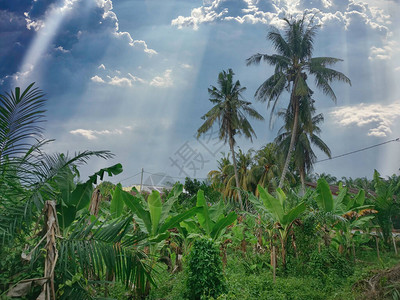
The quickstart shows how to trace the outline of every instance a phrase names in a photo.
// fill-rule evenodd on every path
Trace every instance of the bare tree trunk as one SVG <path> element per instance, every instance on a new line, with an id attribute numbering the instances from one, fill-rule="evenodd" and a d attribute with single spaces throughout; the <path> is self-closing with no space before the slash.
<path id="1" fill-rule="evenodd" d="M 231 132 L 229 132 L 229 139 L 230 151 L 231 149 L 233 163 L 235 176 L 236 186 L 238 189 L 240 188 L 239 179 L 238 175 L 236 159 L 234 149 L 234 141 Z M 240 209 L 243 210 L 243 205 L 241 195 L 239 190 L 238 191 L 237 189 L 238 200 L 240 204 Z"/>
<path id="2" fill-rule="evenodd" d="M 92 215 L 97 216 L 99 211 L 99 205 L 101 200 L 101 196 L 100 191 L 97 187 L 93 192 L 92 195 L 89 208 L 90 215 Z"/>
<path id="3" fill-rule="evenodd" d="M 284 182 L 291 158 L 295 143 L 296 135 L 297 135 L 299 108 L 299 104 L 298 99 L 294 99 L 295 103 L 295 107 L 294 120 L 293 126 L 290 143 L 285 163 L 282 172 L 279 184 L 278 188 L 282 188 L 284 183 Z M 292 97 L 296 97 L 294 95 L 294 91 L 295 87 L 293 87 Z"/>
<path id="4" fill-rule="evenodd" d="M 43 285 L 43 289 L 41 295 L 39 295 L 38 299 L 55 300 L 56 298 L 55 294 L 54 279 L 54 271 L 58 257 L 58 251 L 56 247 L 56 234 L 60 235 L 59 234 L 59 228 L 56 210 L 56 201 L 46 201 L 45 205 L 46 219 L 46 247 L 45 245 L 46 252 L 44 273 L 44 277 L 48 278 L 47 282 Z"/>
<path id="5" fill-rule="evenodd" d="M 282 259 L 282 263 L 283 269 L 286 269 L 286 242 L 284 238 L 280 238 L 281 242 L 281 247 L 282 247 L 281 251 Z"/>

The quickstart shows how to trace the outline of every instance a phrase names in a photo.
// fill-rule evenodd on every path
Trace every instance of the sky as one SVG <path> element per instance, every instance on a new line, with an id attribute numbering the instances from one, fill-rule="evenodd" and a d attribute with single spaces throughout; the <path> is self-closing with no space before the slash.
<path id="1" fill-rule="evenodd" d="M 259 85 L 274 72 L 274 68 L 265 64 L 246 66 L 246 59 L 257 53 L 276 53 L 266 36 L 272 26 L 283 30 L 282 17 L 301 17 L 304 12 L 315 15 L 314 22 L 320 26 L 315 39 L 313 56 L 328 56 L 344 59 L 333 67 L 351 78 L 352 86 L 341 83 L 331 84 L 337 96 L 337 103 L 315 89 L 316 110 L 325 116 L 321 137 L 329 146 L 334 156 L 393 140 L 400 136 L 400 0 L 315 0 L 311 1 L 289 0 L 36 0 L 0 0 L 0 93 L 8 92 L 18 86 L 24 88 L 33 82 L 46 94 L 47 121 L 45 125 L 45 138 L 56 140 L 45 148 L 48 153 L 73 153 L 85 150 L 109 150 L 116 155 L 110 160 L 93 159 L 81 169 L 82 179 L 102 168 L 118 163 L 123 164 L 124 172 L 111 180 L 126 185 L 139 183 L 142 167 L 144 182 L 154 184 L 173 179 L 182 181 L 184 177 L 205 178 L 210 170 L 216 169 L 218 159 L 230 149 L 217 139 L 217 126 L 208 134 L 196 140 L 196 132 L 203 122 L 201 118 L 212 106 L 209 100 L 208 87 L 216 85 L 219 72 L 232 68 L 236 78 L 247 90 L 242 94 L 265 118 L 265 122 L 251 121 L 258 137 L 252 141 L 237 137 L 237 147 L 245 151 L 251 148 L 257 150 L 274 139 L 282 123 L 277 119 L 270 128 L 267 105 L 254 100 L 254 93 Z M 400 142 L 391 142 L 374 148 L 344 157 L 316 163 L 313 171 L 317 173 L 329 173 L 337 177 L 372 177 L 375 168 L 384 176 L 400 173 Z M 288 93 L 281 95 L 279 108 L 287 107 Z M 327 157 L 316 151 L 319 161 Z"/>

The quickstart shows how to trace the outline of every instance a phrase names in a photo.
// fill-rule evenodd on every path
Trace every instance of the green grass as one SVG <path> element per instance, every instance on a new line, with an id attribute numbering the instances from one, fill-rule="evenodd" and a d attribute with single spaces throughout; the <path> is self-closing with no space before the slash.
<path id="1" fill-rule="evenodd" d="M 269 266 L 269 254 L 262 255 L 250 253 L 243 257 L 240 253 L 230 253 L 228 256 L 228 262 L 225 268 L 225 275 L 228 287 L 228 292 L 217 299 L 223 299 L 294 300 L 319 300 L 364 299 L 360 291 L 355 291 L 353 287 L 355 283 L 362 279 L 369 278 L 374 274 L 372 270 L 385 269 L 398 264 L 399 260 L 393 253 L 382 252 L 380 261 L 378 260 L 374 251 L 370 250 L 366 250 L 358 255 L 353 274 L 347 277 L 343 277 L 340 273 L 329 272 L 328 275 L 308 275 L 306 271 L 301 272 L 301 268 L 292 269 L 286 272 L 278 271 L 275 284 L 273 281 L 272 272 Z M 182 299 L 185 291 L 186 274 L 184 271 L 177 274 L 169 274 L 166 270 L 162 270 L 159 275 L 158 287 L 153 289 L 151 293 L 150 299 Z"/>

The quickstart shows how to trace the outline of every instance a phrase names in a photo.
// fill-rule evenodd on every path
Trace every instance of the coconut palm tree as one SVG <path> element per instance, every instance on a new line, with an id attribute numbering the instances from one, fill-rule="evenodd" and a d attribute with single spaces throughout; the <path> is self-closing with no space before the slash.
<path id="1" fill-rule="evenodd" d="M 242 99 L 242 93 L 247 89 L 241 86 L 240 81 L 233 82 L 234 73 L 231 69 L 220 72 L 218 78 L 218 87 L 212 86 L 208 90 L 211 98 L 209 100 L 215 105 L 201 118 L 205 121 L 198 130 L 198 137 L 208 131 L 212 127 L 216 120 L 218 120 L 219 128 L 219 138 L 229 143 L 234 169 L 236 184 L 236 188 L 240 187 L 236 160 L 234 148 L 236 142 L 235 135 L 243 135 L 252 141 L 252 137 L 256 136 L 254 131 L 247 118 L 249 116 L 258 120 L 265 120 L 255 109 L 251 107 L 251 103 Z M 240 191 L 237 195 L 242 209 L 243 207 Z"/>
<path id="2" fill-rule="evenodd" d="M 307 22 L 305 14 L 301 20 L 289 20 L 285 18 L 286 28 L 283 34 L 273 26 L 267 37 L 272 43 L 278 54 L 271 55 L 258 53 L 247 59 L 247 65 L 258 64 L 263 60 L 275 67 L 274 74 L 264 81 L 256 91 L 255 98 L 263 102 L 268 101 L 268 108 L 272 103 L 271 118 L 274 113 L 280 97 L 285 89 L 290 93 L 289 102 L 287 112 L 293 112 L 293 124 L 292 135 L 285 163 L 280 180 L 279 187 L 283 186 L 284 181 L 288 168 L 295 142 L 298 127 L 300 108 L 300 98 L 309 96 L 312 92 L 307 82 L 308 75 L 312 75 L 315 79 L 315 85 L 334 101 L 336 102 L 336 96 L 330 85 L 335 80 L 351 84 L 351 80 L 342 73 L 327 67 L 343 60 L 330 57 L 312 57 L 314 39 L 318 26 L 313 24 L 312 19 Z"/>
<path id="3" fill-rule="evenodd" d="M 278 150 L 276 143 L 269 143 L 256 152 L 254 157 L 255 161 L 249 173 L 249 180 L 251 184 L 254 188 L 255 195 L 258 196 L 258 191 L 257 186 L 258 184 L 265 188 L 270 192 L 274 192 L 278 185 L 278 180 L 280 172 L 280 162 Z"/>
<path id="4" fill-rule="evenodd" d="M 299 172 L 302 188 L 303 195 L 305 191 L 305 174 L 311 171 L 317 158 L 311 147 L 312 144 L 316 146 L 330 158 L 331 156 L 331 152 L 329 148 L 319 136 L 321 130 L 318 125 L 324 121 L 323 115 L 320 114 L 313 116 L 312 115 L 315 111 L 313 104 L 307 97 L 303 97 L 300 102 L 300 112 L 298 125 L 295 138 L 295 145 L 293 150 L 294 160 L 294 166 Z M 290 143 L 292 139 L 293 121 L 294 118 L 293 113 L 289 113 L 286 111 L 280 111 L 277 115 L 285 117 L 285 125 L 280 129 L 275 141 L 283 151 L 281 152 L 286 153 L 289 151 Z"/>

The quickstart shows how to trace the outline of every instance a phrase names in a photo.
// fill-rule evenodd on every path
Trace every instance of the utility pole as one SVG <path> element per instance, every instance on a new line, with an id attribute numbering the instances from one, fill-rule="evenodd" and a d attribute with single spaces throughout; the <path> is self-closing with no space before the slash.
<path id="1" fill-rule="evenodd" d="M 138 191 L 142 192 L 143 180 L 143 176 L 144 170 L 142 167 L 141 172 L 141 177 L 140 186 L 140 190 Z"/>

